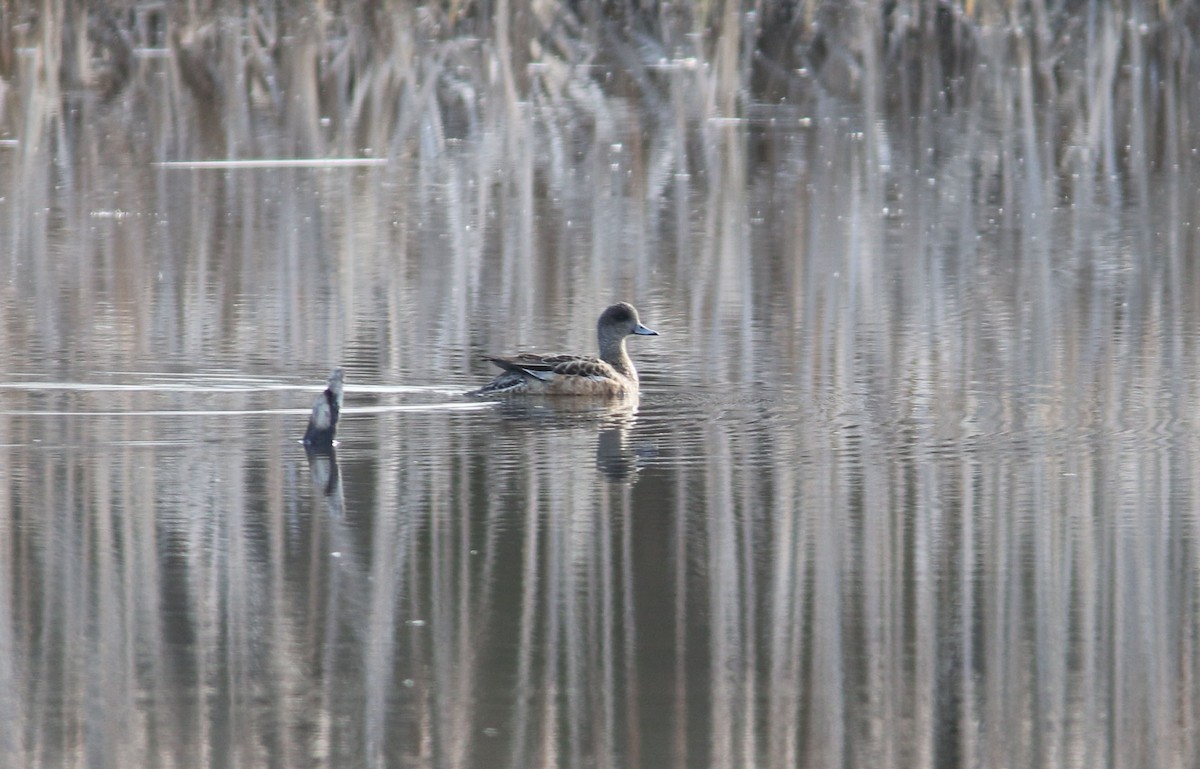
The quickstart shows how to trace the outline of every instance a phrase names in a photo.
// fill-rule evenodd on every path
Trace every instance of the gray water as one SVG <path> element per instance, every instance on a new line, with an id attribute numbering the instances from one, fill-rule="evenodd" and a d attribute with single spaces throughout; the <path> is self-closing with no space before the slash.
<path id="1" fill-rule="evenodd" d="M 0 765 L 101 767 L 1196 767 L 1200 712 L 1200 282 L 1196 212 L 1200 170 L 1188 78 L 1141 69 L 1136 28 L 1124 42 L 1131 81 L 1158 87 L 1144 131 L 1136 108 L 1090 90 L 1072 134 L 1029 98 L 1030 61 L 978 76 L 978 101 L 912 115 L 878 108 L 871 91 L 839 93 L 814 79 L 802 104 L 727 101 L 722 66 L 681 57 L 644 71 L 657 100 L 630 97 L 593 70 L 529 66 L 530 97 L 462 93 L 442 60 L 440 114 L 409 103 L 393 133 L 304 111 L 261 123 L 245 104 L 217 116 L 184 89 L 168 51 L 138 50 L 134 84 L 114 102 L 62 92 L 33 64 L 48 51 L 24 47 L 5 86 L 0 152 L 0 413 Z M 623 298 L 661 335 L 629 340 L 643 383 L 640 402 L 474 401 L 460 395 L 493 375 L 481 354 L 525 350 L 592 352 L 598 311 Z M 308 410 L 332 365 L 347 367 L 346 407 L 334 456 L 307 455 L 300 443 Z M 305 168 L 193 168 L 175 161 L 293 157 L 375 158 L 378 164 Z M 1125 35 L 1120 18 L 1094 34 Z"/>

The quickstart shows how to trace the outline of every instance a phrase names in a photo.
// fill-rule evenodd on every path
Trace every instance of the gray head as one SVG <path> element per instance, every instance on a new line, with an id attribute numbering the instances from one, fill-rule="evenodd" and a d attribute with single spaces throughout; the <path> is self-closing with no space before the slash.
<path id="1" fill-rule="evenodd" d="M 636 309 L 628 303 L 621 302 L 608 307 L 601 315 L 598 322 L 598 335 L 600 358 L 606 361 L 628 376 L 636 379 L 636 372 L 625 351 L 624 340 L 628 335 L 657 335 L 657 333 L 641 324 Z"/>
<path id="2" fill-rule="evenodd" d="M 599 336 L 603 339 L 607 337 L 621 339 L 629 335 L 657 335 L 657 333 L 641 324 L 637 310 L 631 305 L 625 302 L 620 302 L 606 308 L 599 318 L 598 327 Z"/>

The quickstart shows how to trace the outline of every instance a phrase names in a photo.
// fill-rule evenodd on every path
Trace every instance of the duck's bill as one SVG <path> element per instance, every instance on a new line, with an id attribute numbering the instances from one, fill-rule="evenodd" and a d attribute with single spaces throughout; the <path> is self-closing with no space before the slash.
<path id="1" fill-rule="evenodd" d="M 657 335 L 659 333 L 640 324 L 634 329 L 633 333 L 639 335 Z"/>

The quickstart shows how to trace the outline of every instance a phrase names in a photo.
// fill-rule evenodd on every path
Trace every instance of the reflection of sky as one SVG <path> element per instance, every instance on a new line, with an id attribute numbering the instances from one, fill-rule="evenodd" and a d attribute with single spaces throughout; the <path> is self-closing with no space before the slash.
<path id="1" fill-rule="evenodd" d="M 38 134 L 0 148 L 8 280 L 0 284 L 0 590 L 0 751 L 12 764 L 217 765 L 693 766 L 1172 765 L 1195 740 L 1197 533 L 1193 276 L 1192 165 L 1156 172 L 1135 153 L 1111 166 L 1103 128 L 1076 147 L 1038 141 L 1043 122 L 1026 123 L 1021 78 L 985 83 L 954 111 L 907 119 L 825 95 L 714 120 L 700 94 L 720 77 L 693 64 L 650 68 L 661 108 L 580 83 L 501 109 L 480 104 L 454 135 L 425 112 L 371 144 L 391 149 L 371 167 L 171 168 L 154 163 L 235 155 L 288 156 L 301 132 L 313 157 L 356 155 L 293 112 L 271 133 L 230 122 L 215 137 L 164 116 L 163 98 L 190 117 L 187 94 L 130 88 L 119 110 L 84 102 L 79 125 L 59 134 L 49 94 L 17 104 Z M 458 399 L 492 375 L 480 352 L 594 351 L 596 310 L 617 299 L 633 300 L 660 337 L 630 341 L 644 387 L 636 408 Z M 298 442 L 311 398 L 337 363 L 350 373 L 337 457 L 309 461 Z M 159 82 L 166 59 L 144 62 L 146 82 Z M 432 88 L 422 108 L 452 110 Z M 45 88 L 22 69 L 21 95 Z"/>

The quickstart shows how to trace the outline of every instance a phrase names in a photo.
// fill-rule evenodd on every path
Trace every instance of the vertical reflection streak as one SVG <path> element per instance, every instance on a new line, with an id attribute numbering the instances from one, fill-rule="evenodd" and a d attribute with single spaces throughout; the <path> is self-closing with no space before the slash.
<path id="1" fill-rule="evenodd" d="M 812 688 L 808 714 L 806 751 L 816 765 L 837 766 L 843 763 L 846 731 L 845 678 L 843 655 L 842 608 L 840 599 L 842 562 L 837 515 L 831 470 L 825 469 L 821 475 L 811 479 L 811 494 L 816 501 L 812 510 L 812 599 L 810 661 L 812 673 Z"/>
<path id="2" fill-rule="evenodd" d="M 399 626 L 397 615 L 405 590 L 405 578 L 409 571 L 409 559 L 414 547 L 413 516 L 405 514 L 413 509 L 409 499 L 396 493 L 397 489 L 411 490 L 416 484 L 410 483 L 397 465 L 380 472 L 374 491 L 379 502 L 378 515 L 374 517 L 369 566 L 370 581 L 364 636 L 367 646 L 364 657 L 363 676 L 366 704 L 363 728 L 365 764 L 369 767 L 380 769 L 388 765 L 387 734 L 392 705 L 404 692 L 394 693 Z"/>
<path id="3" fill-rule="evenodd" d="M 768 732 L 766 765 L 773 767 L 797 766 L 799 757 L 797 728 L 800 721 L 802 686 L 801 670 L 803 630 L 805 611 L 803 602 L 807 557 L 806 541 L 802 534 L 803 511 L 797 491 L 801 483 L 799 474 L 790 465 L 778 468 L 774 492 L 778 513 L 774 518 L 772 571 L 770 575 L 769 636 L 768 651 L 770 663 L 767 724 Z M 791 454 L 797 453 L 790 436 L 786 436 L 787 444 L 780 448 Z"/>
<path id="4" fill-rule="evenodd" d="M 758 707 L 758 632 L 759 622 L 756 571 L 759 565 L 756 556 L 756 529 L 763 522 L 758 514 L 756 501 L 763 491 L 753 481 L 743 483 L 736 500 L 741 513 L 738 530 L 740 540 L 738 558 L 742 564 L 739 576 L 741 608 L 738 624 L 739 642 L 743 649 L 737 673 L 743 681 L 738 696 L 741 701 L 741 727 L 738 735 L 741 749 L 737 761 L 745 767 L 758 763 L 761 747 L 757 738 L 760 727 Z M 750 439 L 735 442 L 738 457 L 753 456 L 755 446 Z M 741 469 L 739 463 L 735 470 Z"/>
<path id="5" fill-rule="evenodd" d="M 939 643 L 937 620 L 938 609 L 935 576 L 938 572 L 936 560 L 941 544 L 939 540 L 938 481 L 935 468 L 929 463 L 915 468 L 915 505 L 912 513 L 913 581 L 913 684 L 911 760 L 918 766 L 932 766 L 935 758 L 936 701 L 938 694 L 935 668 Z"/>
<path id="6" fill-rule="evenodd" d="M 709 765 L 715 768 L 732 766 L 737 763 L 735 752 L 735 730 L 738 723 L 736 678 L 738 661 L 743 650 L 738 635 L 740 589 L 737 564 L 736 510 L 732 493 L 730 474 L 731 456 L 728 437 L 720 423 L 706 426 L 708 444 L 711 448 L 705 480 L 705 490 L 709 503 L 706 510 L 705 539 L 708 550 L 708 594 L 711 622 L 710 657 L 712 690 L 710 708 L 712 723 Z"/>
<path id="7" fill-rule="evenodd" d="M 533 765 L 551 767 L 561 765 L 563 759 L 560 748 L 563 732 L 560 714 L 564 694 L 560 674 L 563 667 L 562 617 L 561 594 L 562 590 L 564 553 L 571 553 L 563 539 L 561 512 L 549 507 L 545 516 L 540 513 L 540 506 L 529 509 L 526 525 L 534 525 L 544 520 L 546 549 L 545 558 L 544 628 L 543 669 L 541 685 L 535 690 L 542 693 L 542 713 L 540 719 L 542 743 Z M 542 502 L 541 484 L 531 484 L 530 493 L 531 504 Z"/>
<path id="8" fill-rule="evenodd" d="M 631 486 L 624 486 L 621 490 L 621 578 L 623 615 L 622 619 L 623 635 L 622 656 L 621 660 L 624 676 L 622 688 L 625 695 L 623 706 L 625 713 L 624 734 L 626 738 L 625 751 L 630 766 L 640 766 L 642 762 L 642 745 L 641 715 L 639 704 L 642 693 L 639 684 L 637 659 L 638 643 L 633 562 L 633 531 L 634 513 Z M 619 734 L 615 718 L 607 722 L 612 740 Z M 615 763 L 617 754 L 614 748 L 613 754 Z"/>
<path id="9" fill-rule="evenodd" d="M 622 526 L 627 523 L 623 511 L 621 516 L 613 516 L 615 505 L 608 488 L 602 488 L 596 506 L 595 525 L 597 529 L 596 557 L 593 562 L 593 581 L 588 590 L 598 598 L 588 613 L 596 619 L 596 626 L 590 646 L 599 659 L 589 662 L 589 667 L 594 665 L 598 673 L 597 685 L 591 687 L 594 713 L 591 718 L 592 732 L 597 736 L 594 751 L 600 765 L 612 765 L 615 761 L 615 670 L 617 642 L 615 609 L 617 584 L 614 573 L 614 557 L 626 558 L 623 537 L 619 553 L 614 552 L 612 525 L 615 517 Z M 624 569 L 626 561 L 622 560 L 620 567 Z"/>
<path id="10" fill-rule="evenodd" d="M 533 728 L 530 722 L 531 711 L 535 704 L 533 700 L 535 690 L 545 691 L 545 687 L 534 688 L 534 653 L 537 628 L 537 610 L 540 581 L 539 534 L 543 531 L 535 512 L 536 508 L 526 508 L 521 547 L 521 585 L 518 638 L 516 643 L 517 655 L 517 669 L 514 695 L 516 699 L 515 709 L 513 747 L 509 766 L 513 769 L 536 765 L 534 757 L 529 755 L 528 741 Z M 531 492 L 530 499 L 537 499 Z"/>
<path id="11" fill-rule="evenodd" d="M 674 654 L 673 682 L 672 745 L 673 764 L 676 769 L 688 769 L 690 756 L 688 739 L 690 722 L 688 675 L 689 648 L 688 643 L 688 581 L 689 573 L 688 544 L 689 540 L 691 500 L 688 491 L 694 478 L 689 471 L 684 470 L 676 474 L 674 493 L 676 503 L 672 512 L 674 525 L 671 535 L 672 543 L 672 558 L 673 630 L 672 647 Z"/>
<path id="12" fill-rule="evenodd" d="M 25 733 L 28 724 L 18 715 L 36 702 L 30 697 L 35 679 L 28 659 L 19 653 L 34 636 L 28 605 L 22 605 L 21 598 L 30 594 L 21 583 L 30 576 L 31 566 L 27 560 L 29 548 L 26 534 L 18 525 L 14 494 L 17 481 L 11 449 L 0 446 L 0 562 L 10 565 L 0 570 L 0 762 L 12 765 L 29 764 L 32 758 L 31 747 Z M 0 328 L 0 345 L 7 341 L 5 331 Z"/>
<path id="13" fill-rule="evenodd" d="M 978 563 L 976 532 L 980 508 L 976 496 L 980 468 L 966 456 L 959 458 L 959 475 L 962 491 L 961 502 L 955 512 L 959 533 L 960 549 L 957 566 L 957 582 L 956 647 L 961 659 L 959 679 L 955 683 L 959 710 L 955 715 L 954 733 L 958 740 L 954 747 L 962 765 L 982 765 L 982 759 L 977 750 L 980 740 L 979 725 L 981 718 L 977 705 L 976 676 L 976 619 L 979 615 L 978 604 Z"/>

